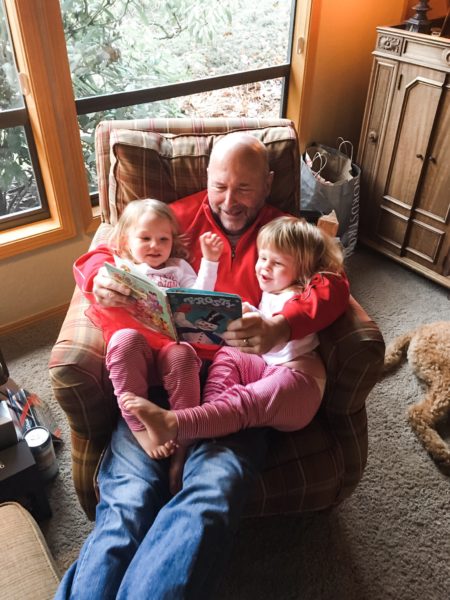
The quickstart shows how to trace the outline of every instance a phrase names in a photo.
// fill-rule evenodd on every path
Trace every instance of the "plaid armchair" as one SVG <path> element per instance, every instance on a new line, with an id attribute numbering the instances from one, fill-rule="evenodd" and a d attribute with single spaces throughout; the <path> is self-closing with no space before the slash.
<path id="1" fill-rule="evenodd" d="M 267 464 L 247 503 L 246 515 L 264 515 L 324 509 L 336 505 L 349 496 L 361 478 L 366 463 L 368 442 L 365 399 L 378 379 L 384 356 L 384 343 L 379 328 L 352 298 L 347 312 L 333 324 L 320 333 L 320 351 L 326 366 L 328 381 L 321 408 L 311 424 L 302 430 L 291 433 L 275 433 Z M 102 241 L 127 203 L 137 198 L 152 197 L 169 202 L 206 188 L 206 169 L 214 137 L 235 130 L 248 130 L 264 142 L 268 149 L 271 168 L 275 173 L 270 202 L 288 212 L 297 213 L 299 206 L 299 156 L 297 136 L 292 122 L 286 119 L 145 119 L 130 121 L 102 121 L 96 131 L 96 153 L 102 223 L 95 235 L 91 248 Z M 67 415 L 71 430 L 73 473 L 74 484 L 81 505 L 89 518 L 94 519 L 96 501 L 95 478 L 98 463 L 118 416 L 118 410 L 104 362 L 105 349 L 102 334 L 84 315 L 88 303 L 79 290 L 75 290 L 69 310 L 50 358 L 50 374 L 55 397 Z"/>

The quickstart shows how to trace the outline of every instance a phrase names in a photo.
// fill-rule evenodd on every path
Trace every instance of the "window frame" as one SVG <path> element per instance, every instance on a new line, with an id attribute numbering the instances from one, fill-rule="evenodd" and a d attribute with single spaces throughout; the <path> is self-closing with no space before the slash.
<path id="1" fill-rule="evenodd" d="M 0 111 L 0 129 L 5 130 L 20 127 L 24 130 L 25 139 L 26 139 L 35 181 L 41 203 L 41 207 L 32 209 L 9 215 L 2 215 L 0 223 L 0 231 L 5 231 L 15 226 L 22 225 L 39 220 L 50 217 L 45 189 L 41 176 L 39 163 L 36 149 L 26 107 L 17 108 Z"/>
<path id="2" fill-rule="evenodd" d="M 77 232 L 73 207 L 77 202 L 86 227 L 94 224 L 90 205 L 85 174 L 66 48 L 58 0 L 48 0 L 44 3 L 25 0 L 4 0 L 4 4 L 31 129 L 33 136 L 48 204 L 49 217 L 32 223 L 17 226 L 0 233 L 0 259 L 73 238 Z M 70 156 L 71 169 L 64 169 L 65 156 Z"/>

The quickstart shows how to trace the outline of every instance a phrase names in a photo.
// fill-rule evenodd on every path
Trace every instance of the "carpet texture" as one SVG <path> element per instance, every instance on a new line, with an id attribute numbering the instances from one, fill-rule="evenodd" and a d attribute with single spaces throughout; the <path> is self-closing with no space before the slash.
<path id="1" fill-rule="evenodd" d="M 218 596 L 219 600 L 396 600 L 446 600 L 450 594 L 450 477 L 441 474 L 421 446 L 407 423 L 405 410 L 424 393 L 408 364 L 404 366 L 378 383 L 370 395 L 367 404 L 369 423 L 369 459 L 363 478 L 353 495 L 333 511 L 295 516 L 282 516 L 243 520 L 237 536 L 233 555 Z M 47 371 L 49 354 L 62 322 L 60 318 L 47 320 L 35 325 L 0 337 L 0 345 L 13 379 L 19 385 L 37 393 L 45 403 L 63 430 L 64 445 L 56 451 L 59 464 L 59 475 L 47 488 L 53 515 L 41 528 L 62 574 L 76 557 L 82 543 L 92 527 L 79 507 L 71 480 L 69 430 L 63 413 L 52 397 Z M 396 336 L 423 323 L 450 319 L 450 298 L 447 290 L 369 250 L 361 248 L 346 262 L 353 294 L 379 325 L 387 343 Z"/>

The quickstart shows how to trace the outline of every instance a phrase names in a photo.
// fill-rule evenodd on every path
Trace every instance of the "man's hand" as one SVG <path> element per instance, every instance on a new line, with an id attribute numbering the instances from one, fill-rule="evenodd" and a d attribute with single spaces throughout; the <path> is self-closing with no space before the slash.
<path id="1" fill-rule="evenodd" d="M 211 232 L 206 232 L 199 237 L 202 254 L 206 260 L 214 262 L 218 261 L 222 253 L 224 245 L 222 240 L 219 235 Z"/>
<path id="2" fill-rule="evenodd" d="M 127 307 L 133 299 L 130 296 L 131 290 L 126 286 L 117 282 L 109 276 L 105 267 L 101 267 L 98 272 L 93 281 L 93 294 L 98 304 L 105 307 Z"/>
<path id="3" fill-rule="evenodd" d="M 286 343 L 290 338 L 290 328 L 288 323 L 284 316 L 278 315 L 269 318 L 255 312 L 244 313 L 243 318 L 232 321 L 229 325 L 227 330 L 222 336 L 226 341 L 228 345 L 236 347 L 243 352 L 253 354 L 263 354 L 269 351 L 276 346 Z"/>

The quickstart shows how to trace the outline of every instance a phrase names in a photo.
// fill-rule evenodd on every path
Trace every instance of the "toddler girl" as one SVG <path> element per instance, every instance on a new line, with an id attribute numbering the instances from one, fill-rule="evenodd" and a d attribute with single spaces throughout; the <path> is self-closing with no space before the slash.
<path id="1" fill-rule="evenodd" d="M 153 404 L 133 395 L 127 395 L 123 402 L 126 410 L 140 418 L 147 428 L 148 436 L 156 452 L 161 452 L 169 440 L 185 443 L 190 440 L 223 436 L 244 428 L 269 426 L 282 431 L 291 431 L 305 427 L 313 418 L 319 407 L 324 391 L 326 378 L 324 366 L 316 350 L 319 337 L 314 333 L 297 340 L 292 340 L 261 356 L 239 352 L 237 348 L 225 347 L 218 351 L 210 368 L 203 395 L 203 403 L 197 407 L 166 411 Z M 261 229 L 257 237 L 258 257 L 255 270 L 262 293 L 262 298 L 258 309 L 247 305 L 243 307 L 246 312 L 258 310 L 265 316 L 271 316 L 280 312 L 285 302 L 294 300 L 306 304 L 314 315 L 314 308 L 308 291 L 330 273 L 339 276 L 343 274 L 343 255 L 336 241 L 315 226 L 293 217 L 286 216 L 273 220 Z"/>
<path id="2" fill-rule="evenodd" d="M 185 342 L 177 343 L 166 339 L 161 344 L 161 338 L 134 321 L 124 309 L 98 307 L 93 311 L 87 311 L 96 324 L 102 326 L 107 343 L 106 364 L 122 415 L 142 448 L 155 459 L 167 456 L 174 451 L 174 445 L 169 443 L 158 452 L 150 441 L 143 423 L 138 415 L 127 410 L 123 402 L 125 395 L 130 393 L 146 399 L 150 383 L 161 380 L 167 392 L 171 408 L 180 409 L 198 404 L 200 400 L 199 370 L 201 362 L 192 346 Z M 109 239 L 109 246 L 116 264 L 121 267 L 129 261 L 142 273 L 163 289 L 174 287 L 187 287 L 213 291 L 217 275 L 218 262 L 224 244 L 217 234 L 206 232 L 199 238 L 203 256 L 198 276 L 186 260 L 187 254 L 176 220 L 168 205 L 153 199 L 131 201 L 124 210 Z M 176 488 L 175 480 L 179 477 L 176 457 L 171 466 L 171 479 Z"/>

